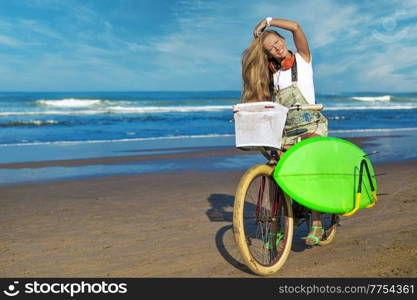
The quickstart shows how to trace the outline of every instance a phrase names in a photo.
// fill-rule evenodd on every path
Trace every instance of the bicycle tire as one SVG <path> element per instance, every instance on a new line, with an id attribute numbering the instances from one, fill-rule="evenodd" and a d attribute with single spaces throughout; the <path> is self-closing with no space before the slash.
<path id="1" fill-rule="evenodd" d="M 293 213 L 290 198 L 284 194 L 275 181 L 272 176 L 275 166 L 265 165 L 256 165 L 246 171 L 239 183 L 236 191 L 233 212 L 233 226 L 235 239 L 239 249 L 243 261 L 250 270 L 256 274 L 264 276 L 272 274 L 278 271 L 285 263 L 291 250 L 293 235 Z M 253 198 L 253 192 L 259 194 Z M 258 187 L 259 180 L 261 182 Z"/>

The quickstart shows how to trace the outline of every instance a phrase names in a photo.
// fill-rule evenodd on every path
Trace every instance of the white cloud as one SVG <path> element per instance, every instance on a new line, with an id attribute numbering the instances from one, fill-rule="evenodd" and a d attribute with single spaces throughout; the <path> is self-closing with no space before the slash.
<path id="1" fill-rule="evenodd" d="M 228 11 L 234 8 L 222 2 L 182 1 L 180 6 L 175 8 L 173 14 L 177 16 L 175 25 L 170 33 L 154 37 L 149 42 L 149 47 L 155 50 L 154 67 L 152 78 L 163 80 L 168 80 L 171 89 L 175 88 L 168 79 L 178 79 L 177 87 L 184 89 L 188 88 L 209 89 L 214 80 L 218 80 L 223 89 L 240 88 L 240 83 L 236 84 L 240 77 L 240 55 L 250 38 L 242 39 L 242 27 L 234 17 L 228 17 Z M 234 85 L 229 85 L 234 81 Z"/>
<path id="2" fill-rule="evenodd" d="M 417 26 L 409 21 L 417 16 L 417 0 L 369 2 L 320 0 L 302 1 L 239 0 L 226 2 L 210 0 L 186 0 L 169 3 L 169 20 L 154 18 L 164 28 L 150 38 L 135 34 L 143 31 L 128 27 L 136 21 L 131 11 L 127 23 L 120 21 L 124 17 L 101 10 L 94 10 L 90 2 L 81 2 L 79 6 L 56 0 L 29 0 L 29 6 L 59 13 L 58 24 L 44 18 L 29 17 L 14 19 L 6 17 L 0 21 L 0 45 L 27 50 L 27 58 L 23 52 L 4 54 L 1 69 L 12 71 L 16 79 L 19 75 L 13 69 L 12 62 L 34 78 L 37 72 L 51 76 L 56 83 L 59 78 L 76 86 L 77 75 L 84 82 L 99 86 L 102 79 L 103 86 L 153 89 L 241 89 L 240 55 L 252 40 L 251 31 L 261 19 L 268 16 L 299 21 L 306 33 L 314 56 L 315 81 L 321 91 L 359 89 L 397 89 L 416 90 L 416 72 L 406 67 L 417 62 L 414 58 L 417 39 Z M 379 40 L 374 31 L 393 39 L 400 37 L 398 41 Z M 123 13 L 123 5 L 119 5 L 117 14 Z M 5 70 L 1 79 L 7 78 Z M 49 86 L 46 79 L 43 86 Z M 40 47 L 27 47 L 34 44 Z"/>
<path id="3" fill-rule="evenodd" d="M 24 44 L 20 41 L 8 36 L 4 35 L 0 35 L 0 44 L 1 44 L 12 47 L 19 47 Z"/>
<path id="4" fill-rule="evenodd" d="M 42 36 L 46 36 L 50 38 L 61 40 L 63 40 L 63 39 L 62 35 L 55 30 L 53 29 L 49 26 L 44 25 L 40 23 L 36 20 L 28 19 L 20 19 L 18 22 L 18 27 L 19 25 L 22 27 L 22 31 L 29 32 L 34 32 L 39 34 Z"/>
<path id="5" fill-rule="evenodd" d="M 353 2 L 344 1 L 318 0 L 312 1 L 276 1 L 272 2 L 268 1 L 253 3 L 248 11 L 255 18 L 259 21 L 266 16 L 270 16 L 274 18 L 280 18 L 294 20 L 301 24 L 309 39 L 310 47 L 314 49 L 328 45 L 336 41 L 340 40 L 353 38 L 361 33 L 357 30 L 357 26 L 364 23 L 367 19 Z M 249 26 L 254 26 L 257 24 L 250 24 Z"/>

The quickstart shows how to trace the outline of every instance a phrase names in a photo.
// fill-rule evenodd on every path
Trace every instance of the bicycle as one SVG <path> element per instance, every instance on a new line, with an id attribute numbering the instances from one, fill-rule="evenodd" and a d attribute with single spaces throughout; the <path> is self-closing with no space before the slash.
<path id="1" fill-rule="evenodd" d="M 279 160 L 278 151 L 286 151 L 282 149 L 270 149 L 261 146 L 257 148 L 267 160 L 266 164 L 255 165 L 247 170 L 242 177 L 236 189 L 233 212 L 233 228 L 235 239 L 244 262 L 251 271 L 259 275 L 267 275 L 277 272 L 285 263 L 291 250 L 294 232 L 294 228 L 304 223 L 309 226 L 311 219 L 311 211 L 307 208 L 292 200 L 279 186 L 273 178 L 274 169 Z M 336 233 L 336 228 L 339 222 L 339 216 L 334 214 L 327 214 L 321 213 L 321 219 L 324 233 L 319 245 L 326 245 L 332 242 Z M 298 105 L 289 109 L 308 110 L 321 110 L 324 105 Z"/>

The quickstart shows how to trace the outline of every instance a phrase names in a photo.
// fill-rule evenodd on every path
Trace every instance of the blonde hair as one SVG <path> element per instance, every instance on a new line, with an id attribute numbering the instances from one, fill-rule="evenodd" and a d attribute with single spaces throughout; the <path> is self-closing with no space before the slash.
<path id="1" fill-rule="evenodd" d="M 263 47 L 263 42 L 269 34 L 275 34 L 282 38 L 284 38 L 278 32 L 271 30 L 265 30 L 260 37 L 254 39 L 248 47 L 243 51 L 241 63 L 242 67 L 243 90 L 241 97 L 241 102 L 272 101 L 271 77 L 272 77 L 268 67 L 268 56 Z"/>

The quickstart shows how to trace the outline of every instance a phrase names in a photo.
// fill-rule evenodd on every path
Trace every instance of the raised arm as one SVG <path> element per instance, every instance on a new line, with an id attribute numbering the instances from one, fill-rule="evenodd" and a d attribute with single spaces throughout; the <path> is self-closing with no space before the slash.
<path id="1" fill-rule="evenodd" d="M 296 22 L 290 20 L 282 19 L 272 19 L 270 22 L 270 26 L 276 27 L 290 31 L 293 35 L 294 43 L 298 52 L 303 58 L 306 62 L 310 62 L 311 56 L 309 48 L 307 39 L 300 25 Z M 253 33 L 255 38 L 258 36 L 267 25 L 265 18 L 256 26 Z"/>

